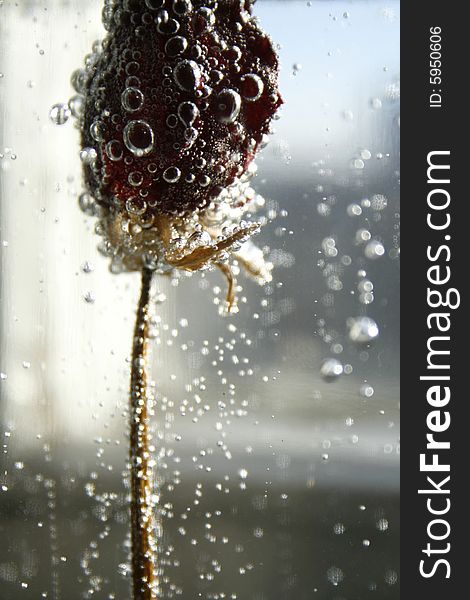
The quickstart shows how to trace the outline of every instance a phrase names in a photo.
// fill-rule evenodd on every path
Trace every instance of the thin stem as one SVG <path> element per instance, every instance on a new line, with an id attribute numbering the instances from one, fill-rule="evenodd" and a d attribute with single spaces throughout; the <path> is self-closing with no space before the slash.
<path id="1" fill-rule="evenodd" d="M 130 453 L 131 475 L 131 520 L 133 600 L 157 600 L 158 584 L 156 559 L 157 547 L 154 487 L 149 426 L 150 400 L 147 389 L 149 306 L 152 272 L 144 268 L 142 272 L 141 294 L 137 310 L 132 353 L 130 396 Z"/>

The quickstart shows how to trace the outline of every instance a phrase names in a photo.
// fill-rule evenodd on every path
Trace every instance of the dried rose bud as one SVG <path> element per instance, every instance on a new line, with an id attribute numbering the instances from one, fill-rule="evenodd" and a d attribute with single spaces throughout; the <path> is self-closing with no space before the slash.
<path id="1" fill-rule="evenodd" d="M 104 8 L 104 21 L 108 34 L 102 44 L 95 44 L 93 53 L 86 58 L 85 69 L 74 73 L 73 82 L 82 99 L 80 121 L 84 175 L 88 194 L 95 199 L 100 221 L 97 231 L 105 238 L 100 250 L 112 257 L 113 270 L 150 267 L 164 272 L 176 267 L 192 271 L 216 263 L 230 277 L 226 260 L 260 226 L 241 221 L 243 213 L 255 210 L 260 200 L 246 182 L 252 172 L 250 164 L 268 132 L 271 119 L 282 102 L 277 88 L 278 60 L 271 41 L 251 15 L 251 3 L 245 0 L 116 0 Z M 246 261 L 247 269 L 261 279 L 269 279 L 269 273 L 261 258 L 256 264 Z"/>

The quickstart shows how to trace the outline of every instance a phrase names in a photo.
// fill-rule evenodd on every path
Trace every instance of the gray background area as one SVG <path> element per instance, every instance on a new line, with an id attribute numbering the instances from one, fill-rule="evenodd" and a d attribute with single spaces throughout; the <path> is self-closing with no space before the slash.
<path id="1" fill-rule="evenodd" d="M 240 276 L 242 302 L 238 315 L 226 318 L 217 315 L 225 284 L 217 272 L 180 279 L 178 287 L 164 277 L 155 282 L 160 299 L 152 368 L 159 407 L 155 419 L 158 441 L 165 598 L 264 600 L 353 600 L 398 598 L 399 488 L 399 4 L 395 1 L 314 2 L 260 1 L 255 8 L 264 27 L 281 46 L 281 88 L 286 101 L 271 142 L 257 162 L 260 169 L 253 185 L 265 198 L 270 221 L 256 240 L 275 265 L 273 283 L 262 288 Z M 137 275 L 110 275 L 106 260 L 97 253 L 93 222 L 79 211 L 76 200 L 81 188 L 78 135 L 71 121 L 58 128 L 47 117 L 52 104 L 71 97 L 70 73 L 81 64 L 94 39 L 101 37 L 100 1 L 4 1 L 0 3 L 0 135 L 1 257 L 0 434 L 3 443 L 0 471 L 0 599 L 128 599 L 126 481 L 126 414 L 130 340 L 139 283 Z M 375 320 L 381 333 L 370 345 L 357 345 L 348 336 L 347 319 L 366 315 Z M 330 383 L 321 377 L 322 360 L 335 357 L 349 372 Z M 374 260 L 357 233 L 364 228 L 386 251 Z M 365 305 L 359 286 L 367 280 L 373 284 L 373 301 Z M 91 274 L 81 270 L 85 260 L 94 265 Z M 92 291 L 94 303 L 83 300 Z"/>

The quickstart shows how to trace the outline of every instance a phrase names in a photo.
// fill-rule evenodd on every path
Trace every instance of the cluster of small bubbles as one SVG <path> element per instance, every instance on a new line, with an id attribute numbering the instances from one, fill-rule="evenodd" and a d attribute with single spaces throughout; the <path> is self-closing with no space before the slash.
<path id="1" fill-rule="evenodd" d="M 330 582 L 331 583 L 335 586 L 342 582 L 344 578 L 344 573 L 339 567 L 333 566 L 327 570 L 327 577 Z"/>
<path id="2" fill-rule="evenodd" d="M 62 103 L 58 103 L 53 105 L 49 113 L 49 117 L 52 122 L 57 125 L 62 125 L 67 122 L 71 115 L 71 111 L 68 104 Z"/>
<path id="3" fill-rule="evenodd" d="M 330 216 L 332 210 L 330 205 L 324 202 L 321 202 L 317 204 L 317 211 L 320 216 L 326 217 Z"/>
<path id="4" fill-rule="evenodd" d="M 320 367 L 320 374 L 323 379 L 327 382 L 332 382 L 338 379 L 343 373 L 343 365 L 338 359 L 334 358 L 326 358 L 322 363 Z"/>
<path id="5" fill-rule="evenodd" d="M 377 323 L 369 317 L 361 316 L 353 318 L 353 316 L 347 320 L 347 325 L 349 330 L 348 333 L 349 338 L 352 342 L 361 344 L 370 342 L 379 336 L 379 329 Z"/>
<path id="6" fill-rule="evenodd" d="M 387 207 L 388 201 L 387 197 L 381 194 L 374 194 L 371 199 L 370 205 L 373 210 L 376 211 L 382 211 Z"/>
<path id="7" fill-rule="evenodd" d="M 321 244 L 323 252 L 326 256 L 331 257 L 335 257 L 338 255 L 338 251 L 336 247 L 336 242 L 334 238 L 332 237 L 327 237 L 323 239 Z"/>
<path id="8" fill-rule="evenodd" d="M 376 527 L 379 531 L 383 532 L 387 531 L 389 527 L 389 523 L 387 519 L 385 518 L 381 518 L 377 521 L 376 526 Z"/>
<path id="9" fill-rule="evenodd" d="M 87 291 L 84 295 L 83 297 L 86 303 L 91 304 L 93 304 L 94 303 L 96 299 L 95 294 L 91 291 Z"/>
<path id="10" fill-rule="evenodd" d="M 369 241 L 365 247 L 364 252 L 366 258 L 373 260 L 380 258 L 385 254 L 385 249 L 383 245 L 379 240 L 374 239 Z"/>
<path id="11" fill-rule="evenodd" d="M 395 585 L 398 581 L 398 576 L 397 572 L 391 569 L 390 569 L 386 571 L 384 578 L 385 582 L 389 585 Z"/>
<path id="12" fill-rule="evenodd" d="M 81 160 L 83 164 L 87 165 L 91 165 L 96 162 L 97 157 L 97 153 L 95 149 L 91 147 L 86 147 L 81 150 L 79 155 Z"/>
<path id="13" fill-rule="evenodd" d="M 346 530 L 346 528 L 343 523 L 336 523 L 333 528 L 333 530 L 336 535 L 340 535 L 344 533 Z"/>
<path id="14" fill-rule="evenodd" d="M 362 304 L 366 305 L 371 304 L 374 300 L 374 296 L 373 291 L 374 287 L 372 282 L 367 279 L 362 279 L 358 284 L 357 288 L 359 292 L 359 300 Z"/>

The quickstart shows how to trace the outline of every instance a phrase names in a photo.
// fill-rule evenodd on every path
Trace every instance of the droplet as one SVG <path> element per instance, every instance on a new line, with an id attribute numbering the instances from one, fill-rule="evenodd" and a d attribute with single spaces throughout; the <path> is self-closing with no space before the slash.
<path id="1" fill-rule="evenodd" d="M 258 75 L 254 74 L 246 74 L 241 79 L 241 87 L 240 89 L 242 97 L 249 102 L 253 102 L 258 100 L 261 96 L 264 90 L 264 84 L 262 80 Z"/>
<path id="2" fill-rule="evenodd" d="M 69 120 L 71 113 L 70 109 L 68 104 L 54 104 L 49 113 L 49 117 L 52 122 L 56 125 L 64 125 Z"/>
<path id="3" fill-rule="evenodd" d="M 176 66 L 173 74 L 175 82 L 181 90 L 188 92 L 194 92 L 199 87 L 201 80 L 201 72 L 197 63 L 191 60 L 181 60 Z"/>
<path id="4" fill-rule="evenodd" d="M 241 106 L 241 98 L 238 93 L 231 89 L 224 89 L 217 95 L 216 106 L 217 118 L 220 122 L 229 124 L 234 122 L 238 116 Z"/>
<path id="5" fill-rule="evenodd" d="M 127 124 L 124 129 L 123 137 L 125 145 L 135 156 L 140 157 L 147 155 L 153 150 L 154 144 L 154 134 L 152 129 L 149 124 L 142 120 L 138 120 L 136 121 L 132 121 Z"/>
<path id="6" fill-rule="evenodd" d="M 133 87 L 127 87 L 123 92 L 121 96 L 122 105 L 126 111 L 130 112 L 134 112 L 142 108 L 144 101 L 144 96 L 140 89 Z"/>

